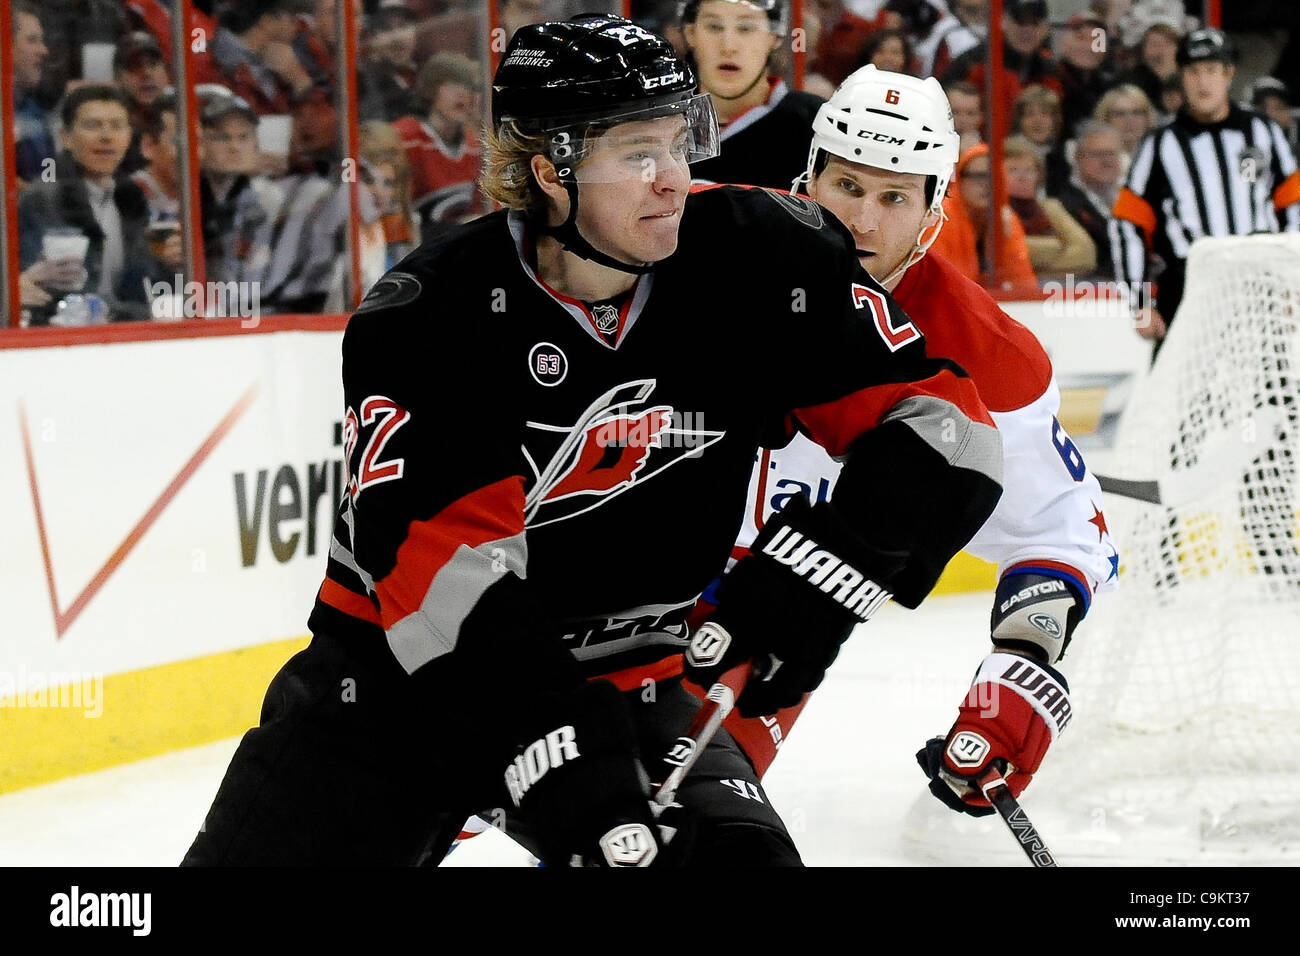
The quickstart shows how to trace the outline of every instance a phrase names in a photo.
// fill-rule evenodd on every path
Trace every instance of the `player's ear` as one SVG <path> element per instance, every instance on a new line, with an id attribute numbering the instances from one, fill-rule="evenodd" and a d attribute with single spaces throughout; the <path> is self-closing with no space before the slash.
<path id="1" fill-rule="evenodd" d="M 683 33 L 688 49 L 694 49 L 696 37 L 697 28 L 694 23 L 688 23 L 683 25 Z"/>
<path id="2" fill-rule="evenodd" d="M 552 212 L 551 218 L 558 214 L 559 218 L 556 222 L 562 222 L 567 218 L 569 197 L 554 165 L 548 158 L 540 154 L 534 154 L 530 160 L 530 172 L 549 201 L 548 205 Z"/>

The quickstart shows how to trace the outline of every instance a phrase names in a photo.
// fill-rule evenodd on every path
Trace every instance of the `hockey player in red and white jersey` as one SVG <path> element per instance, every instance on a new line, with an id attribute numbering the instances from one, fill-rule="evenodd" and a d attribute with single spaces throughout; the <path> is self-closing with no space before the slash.
<path id="1" fill-rule="evenodd" d="M 955 360 L 970 373 L 1004 440 L 1004 493 L 997 508 L 965 549 L 999 566 L 991 623 L 992 651 L 980 668 L 953 730 L 918 754 L 938 796 L 960 810 L 992 812 L 973 784 L 996 759 L 1013 765 L 1007 783 L 1017 795 L 1030 780 L 1049 744 L 1069 720 L 1068 687 L 1054 668 L 1096 593 L 1118 585 L 1118 553 L 1105 524 L 1101 489 L 1058 420 L 1059 390 L 1048 357 L 1031 331 L 1009 318 L 980 286 L 941 257 L 925 253 L 943 225 L 942 201 L 959 151 L 949 105 L 938 82 L 866 67 L 851 75 L 817 114 L 807 169 L 795 182 L 851 229 L 863 265 L 904 308 L 913 323 L 889 331 L 895 348 L 923 333 L 930 353 Z M 768 520 L 796 496 L 823 501 L 834 489 L 840 466 L 821 448 L 797 434 L 784 448 L 760 450 L 751 483 L 746 523 L 732 557 L 742 556 Z M 764 773 L 803 704 L 755 721 L 732 715 L 726 725 Z M 1002 706 L 994 717 L 980 709 L 990 696 L 984 683 L 1002 684 Z"/>

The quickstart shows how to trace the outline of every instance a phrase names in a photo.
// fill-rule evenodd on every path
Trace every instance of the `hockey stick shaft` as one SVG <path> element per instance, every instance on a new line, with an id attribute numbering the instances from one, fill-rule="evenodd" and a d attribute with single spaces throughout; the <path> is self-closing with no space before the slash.
<path id="1" fill-rule="evenodd" d="M 1135 480 L 1123 479 L 1098 473 L 1094 473 L 1103 492 L 1130 498 L 1154 504 L 1162 504 L 1159 483 L 1154 480 Z"/>
<path id="2" fill-rule="evenodd" d="M 746 660 L 723 673 L 707 692 L 705 701 L 688 727 L 677 739 L 662 759 L 662 764 L 670 770 L 654 798 L 656 803 L 665 806 L 673 802 L 676 791 L 733 707 L 736 699 L 741 693 L 750 674 L 752 663 Z"/>
<path id="3" fill-rule="evenodd" d="M 1056 860 L 1010 790 L 999 770 L 992 766 L 979 783 L 980 789 L 993 806 L 1032 863 L 1036 867 L 1058 867 Z"/>
<path id="4" fill-rule="evenodd" d="M 1228 484 L 1237 482 L 1254 461 L 1267 453 L 1269 446 L 1287 426 L 1287 419 L 1283 409 L 1272 406 L 1263 406 L 1244 418 L 1206 437 L 1199 447 L 1199 459 L 1196 465 L 1169 473 L 1159 479 L 1128 479 L 1094 473 L 1103 491 L 1132 499 L 1173 508 L 1182 507 Z"/>

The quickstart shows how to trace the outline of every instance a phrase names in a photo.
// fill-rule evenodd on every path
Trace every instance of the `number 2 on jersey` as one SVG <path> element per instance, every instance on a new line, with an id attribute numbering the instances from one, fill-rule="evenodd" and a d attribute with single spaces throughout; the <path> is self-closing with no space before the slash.
<path id="1" fill-rule="evenodd" d="M 914 340 L 921 337 L 920 333 L 910 321 L 896 328 L 892 325 L 888 304 L 884 296 L 879 292 L 857 283 L 852 283 L 851 290 L 854 307 L 860 309 L 866 308 L 870 312 L 877 330 L 892 353 Z"/>

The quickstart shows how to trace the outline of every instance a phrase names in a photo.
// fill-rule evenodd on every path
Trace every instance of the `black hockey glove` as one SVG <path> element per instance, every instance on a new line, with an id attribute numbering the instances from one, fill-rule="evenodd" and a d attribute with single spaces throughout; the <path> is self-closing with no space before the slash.
<path id="1" fill-rule="evenodd" d="M 744 717 L 765 715 L 794 704 L 819 685 L 842 644 L 856 625 L 865 621 L 892 595 L 880 583 L 904 564 L 904 556 L 877 550 L 858 538 L 841 522 L 828 502 L 813 506 L 797 495 L 765 525 L 750 550 L 720 581 L 717 591 L 718 608 L 696 634 L 686 655 L 686 677 L 707 689 L 727 668 L 750 658 L 756 667 L 736 705 Z"/>
<path id="2" fill-rule="evenodd" d="M 569 694 L 552 696 L 540 709 L 532 726 L 535 737 L 522 743 L 513 761 L 504 769 L 505 788 L 530 825 L 541 859 L 549 866 L 589 865 L 608 866 L 658 866 L 679 864 L 688 850 L 691 836 L 687 815 L 677 806 L 661 810 L 650 802 L 649 782 L 639 756 L 627 708 L 620 692 L 607 681 L 588 682 Z"/>

